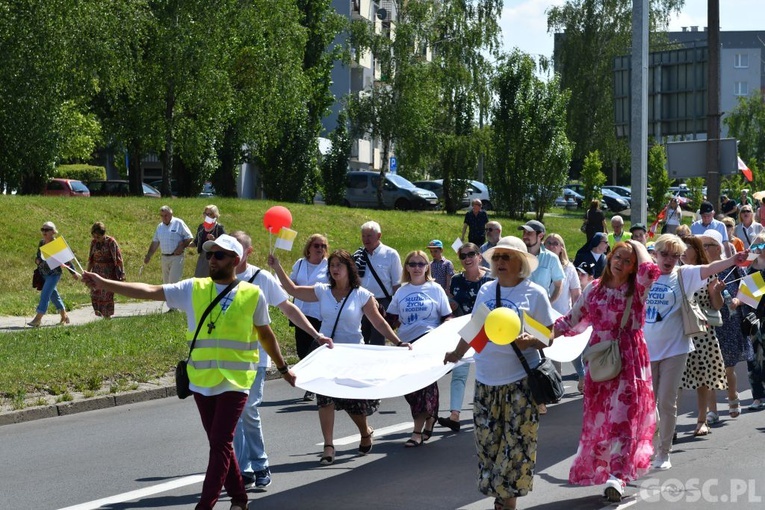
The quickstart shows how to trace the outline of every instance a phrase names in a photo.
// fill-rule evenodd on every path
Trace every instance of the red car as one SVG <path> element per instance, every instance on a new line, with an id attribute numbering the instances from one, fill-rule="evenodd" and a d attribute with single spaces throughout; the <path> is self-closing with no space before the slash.
<path id="1" fill-rule="evenodd" d="M 90 197 L 90 190 L 79 180 L 56 178 L 52 178 L 48 183 L 42 194 L 46 196 L 61 196 L 84 197 Z"/>

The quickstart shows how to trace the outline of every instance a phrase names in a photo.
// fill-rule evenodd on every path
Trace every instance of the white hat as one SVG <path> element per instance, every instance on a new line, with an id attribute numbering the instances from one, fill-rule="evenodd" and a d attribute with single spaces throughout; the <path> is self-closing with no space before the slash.
<path id="1" fill-rule="evenodd" d="M 716 230 L 712 229 L 708 229 L 699 237 L 706 237 L 711 239 L 714 241 L 722 248 L 722 237 L 721 233 Z"/>
<path id="2" fill-rule="evenodd" d="M 495 250 L 499 249 L 513 251 L 523 255 L 527 260 L 531 273 L 538 267 L 538 261 L 537 257 L 529 253 L 527 247 L 520 238 L 513 236 L 507 236 L 500 239 L 496 245 L 485 252 L 482 255 L 487 262 L 490 263 L 492 255 Z"/>
<path id="3" fill-rule="evenodd" d="M 243 255 L 243 248 L 237 239 L 227 234 L 222 234 L 214 240 L 204 242 L 203 247 L 204 252 L 210 251 L 213 246 L 217 246 L 225 250 L 236 253 L 239 258 L 241 259 Z"/>

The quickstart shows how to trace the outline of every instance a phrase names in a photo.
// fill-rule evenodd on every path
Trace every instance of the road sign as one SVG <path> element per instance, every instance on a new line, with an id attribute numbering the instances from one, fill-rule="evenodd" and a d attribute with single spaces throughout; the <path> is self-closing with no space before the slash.
<path id="1" fill-rule="evenodd" d="M 693 141 L 671 142 L 666 143 L 667 157 L 667 168 L 669 177 L 673 179 L 681 179 L 693 177 L 706 177 L 706 140 L 695 140 Z M 732 138 L 719 139 L 719 157 L 718 170 L 721 175 L 728 175 L 735 174 L 739 171 L 737 161 L 737 140 Z"/>
<path id="2" fill-rule="evenodd" d="M 389 160 L 389 169 L 390 173 L 396 173 L 397 171 L 397 158 L 395 157 L 390 157 Z"/>

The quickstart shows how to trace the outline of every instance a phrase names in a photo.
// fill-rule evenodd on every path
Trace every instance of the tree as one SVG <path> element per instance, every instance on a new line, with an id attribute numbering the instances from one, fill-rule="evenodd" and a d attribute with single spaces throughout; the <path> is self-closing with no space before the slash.
<path id="1" fill-rule="evenodd" d="M 322 188 L 325 204 L 330 205 L 342 205 L 345 195 L 345 184 L 352 144 L 347 124 L 347 115 L 345 111 L 340 111 L 337 120 L 337 125 L 329 137 L 332 144 L 331 150 L 323 159 L 321 165 Z"/>
<path id="2" fill-rule="evenodd" d="M 750 165 L 750 160 L 765 161 L 765 98 L 761 90 L 756 90 L 749 96 L 739 98 L 737 105 L 723 121 L 728 128 L 729 135 L 739 140 L 738 151 L 740 157 Z"/>
<path id="3" fill-rule="evenodd" d="M 648 210 L 657 216 L 667 204 L 667 196 L 672 181 L 669 177 L 666 168 L 666 151 L 664 146 L 658 144 L 654 144 L 649 148 L 648 155 L 648 185 L 650 189 L 648 196 Z"/>
<path id="4" fill-rule="evenodd" d="M 507 212 L 514 217 L 523 218 L 532 196 L 537 218 L 541 220 L 566 181 L 568 166 L 573 148 L 565 134 L 565 116 L 568 105 L 569 94 L 560 90 L 557 78 L 545 83 L 535 76 L 537 68 L 535 61 L 528 55 L 517 50 L 501 59 L 493 84 L 493 90 L 497 99 L 492 111 L 493 155 L 489 175 L 489 182 L 493 188 L 495 209 Z"/>
<path id="5" fill-rule="evenodd" d="M 603 164 L 600 155 L 599 151 L 595 150 L 585 156 L 584 162 L 581 174 L 581 180 L 583 187 L 584 203 L 589 204 L 592 200 L 601 200 L 601 188 L 606 182 L 606 177 L 602 171 Z"/>
<path id="6" fill-rule="evenodd" d="M 580 162 L 592 151 L 598 150 L 607 161 L 614 161 L 629 154 L 624 147 L 624 142 L 616 139 L 613 124 L 613 57 L 629 54 L 631 46 L 631 30 L 632 0 L 568 0 L 563 5 L 552 7 L 548 15 L 548 32 L 556 32 L 555 68 L 561 75 L 561 86 L 572 93 L 569 112 L 567 134 L 575 144 L 574 159 Z M 670 14 L 683 8 L 684 0 L 651 0 L 650 31 L 652 39 L 660 38 L 659 29 L 666 26 Z"/>

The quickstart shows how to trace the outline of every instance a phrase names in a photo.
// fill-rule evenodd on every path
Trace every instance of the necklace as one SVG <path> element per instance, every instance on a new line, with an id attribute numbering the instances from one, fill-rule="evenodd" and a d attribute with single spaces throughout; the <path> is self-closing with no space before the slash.
<path id="1" fill-rule="evenodd" d="M 214 320 L 212 318 L 207 325 L 208 329 L 208 335 L 212 334 L 212 331 L 216 328 L 215 324 L 218 320 L 223 312 L 227 307 L 227 301 L 231 300 L 229 299 L 230 290 L 221 300 L 219 304 L 220 308 L 217 315 Z"/>

